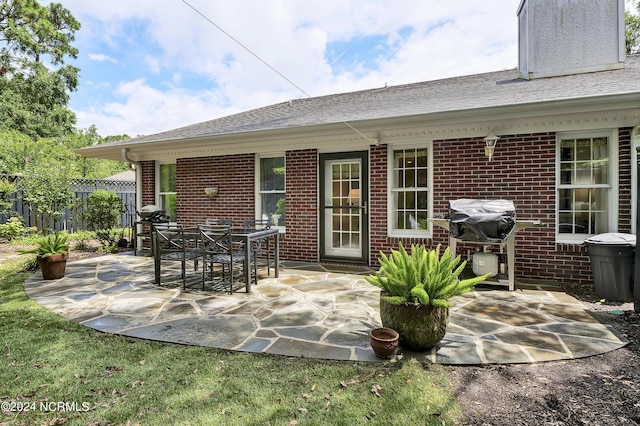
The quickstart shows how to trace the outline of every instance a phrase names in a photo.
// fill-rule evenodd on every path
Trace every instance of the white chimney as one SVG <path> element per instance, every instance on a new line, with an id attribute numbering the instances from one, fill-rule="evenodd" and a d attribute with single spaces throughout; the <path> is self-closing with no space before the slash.
<path id="1" fill-rule="evenodd" d="M 599 71 L 624 68 L 625 55 L 625 27 L 624 0 L 522 0 L 518 9 L 519 31 L 519 71 L 522 78 L 529 79 Z"/>

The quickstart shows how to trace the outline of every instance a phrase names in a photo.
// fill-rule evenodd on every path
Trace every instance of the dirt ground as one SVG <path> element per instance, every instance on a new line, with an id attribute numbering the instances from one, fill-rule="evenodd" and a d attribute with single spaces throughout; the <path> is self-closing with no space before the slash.
<path id="1" fill-rule="evenodd" d="M 463 410 L 465 425 L 640 425 L 640 313 L 634 311 L 634 303 L 612 304 L 599 304 L 592 285 L 565 286 L 564 291 L 580 300 L 588 311 L 597 316 L 604 322 L 611 324 L 631 342 L 624 348 L 600 355 L 574 360 L 531 364 L 449 367 L 450 379 Z M 102 255 L 94 247 L 84 251 L 71 251 L 70 261 Z M 15 251 L 16 247 L 0 242 L 0 260 Z"/>
<path id="2" fill-rule="evenodd" d="M 597 304 L 598 298 L 591 285 L 566 287 L 565 291 L 580 300 L 588 311 L 603 321 L 612 325 L 630 341 L 628 345 L 618 350 L 596 356 L 573 360 L 530 364 L 480 366 L 476 367 L 450 367 L 450 378 L 466 417 L 466 424 L 474 425 L 640 425 L 640 313 L 634 311 L 634 303 L 610 304 Z M 622 310 L 622 315 L 614 313 Z"/>

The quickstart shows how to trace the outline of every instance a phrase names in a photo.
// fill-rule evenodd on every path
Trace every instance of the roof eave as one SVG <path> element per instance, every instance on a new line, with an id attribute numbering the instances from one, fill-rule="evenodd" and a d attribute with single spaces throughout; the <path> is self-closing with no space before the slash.
<path id="1" fill-rule="evenodd" d="M 120 161 L 124 161 L 121 149 L 127 149 L 127 156 L 134 161 L 158 159 L 163 156 L 167 158 L 176 158 L 217 155 L 228 155 L 271 151 L 275 150 L 296 149 L 296 143 L 305 140 L 336 140 L 342 138 L 354 139 L 365 146 L 370 145 L 380 132 L 407 127 L 434 127 L 459 126 L 471 122 L 506 120 L 510 121 L 539 116 L 560 115 L 629 109 L 639 110 L 640 93 L 629 93 L 538 102 L 515 105 L 510 104 L 392 117 L 384 117 L 346 122 L 328 123 L 305 126 L 202 135 L 195 137 L 136 142 L 133 140 L 120 143 L 100 145 L 75 150 L 79 155 Z M 283 144 L 284 140 L 291 144 Z"/>

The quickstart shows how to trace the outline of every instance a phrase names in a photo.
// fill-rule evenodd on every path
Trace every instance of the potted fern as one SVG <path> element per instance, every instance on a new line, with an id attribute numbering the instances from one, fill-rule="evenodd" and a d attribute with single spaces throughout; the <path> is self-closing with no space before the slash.
<path id="1" fill-rule="evenodd" d="M 58 279 L 64 276 L 66 268 L 66 264 L 68 257 L 69 245 L 67 241 L 67 235 L 63 235 L 57 233 L 42 237 L 37 240 L 35 248 L 21 251 L 22 254 L 33 253 L 37 255 L 36 259 L 41 270 L 45 280 Z"/>
<path id="2" fill-rule="evenodd" d="M 429 250 L 423 245 L 413 245 L 408 253 L 401 243 L 398 250 L 392 250 L 389 257 L 381 252 L 379 271 L 364 278 L 371 284 L 381 288 L 380 307 L 380 315 L 383 326 L 397 331 L 400 335 L 400 344 L 405 348 L 417 350 L 428 350 L 437 344 L 445 335 L 448 325 L 450 298 L 469 292 L 477 284 L 488 278 L 490 274 L 462 280 L 458 279 L 466 265 L 466 261 L 461 261 L 461 256 L 453 257 L 448 246 L 441 256 L 439 244 L 436 249 Z"/>

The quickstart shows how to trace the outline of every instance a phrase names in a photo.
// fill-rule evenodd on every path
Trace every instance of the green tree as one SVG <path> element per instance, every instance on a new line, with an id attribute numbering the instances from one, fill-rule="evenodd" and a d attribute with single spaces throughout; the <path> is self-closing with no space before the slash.
<path id="1" fill-rule="evenodd" d="M 65 162 L 69 162 L 73 163 L 77 157 L 65 144 L 65 138 L 43 138 L 35 140 L 24 134 L 17 131 L 11 131 L 0 133 L 0 168 L 0 173 L 9 174 L 19 174 L 23 173 L 29 164 L 42 165 L 46 163 Z"/>
<path id="2" fill-rule="evenodd" d="M 71 162 L 39 163 L 28 163 L 23 176 L 18 180 L 19 186 L 24 191 L 23 200 L 29 203 L 32 214 L 39 213 L 35 218 L 36 225 L 40 231 L 46 233 L 52 230 L 55 224 L 62 220 L 65 213 L 66 208 L 70 207 L 74 199 L 74 194 L 71 188 L 71 181 L 75 171 Z"/>
<path id="3" fill-rule="evenodd" d="M 16 191 L 16 187 L 14 183 L 10 181 L 6 178 L 0 178 L 0 214 L 13 213 L 11 210 L 13 202 L 13 195 Z"/>
<path id="4" fill-rule="evenodd" d="M 128 165 L 124 162 L 83 157 L 74 153 L 73 150 L 82 147 L 102 143 L 107 139 L 98 135 L 94 125 L 86 130 L 74 130 L 63 137 L 34 139 L 17 131 L 0 132 L 0 174 L 19 174 L 23 173 L 28 164 L 38 164 L 53 163 L 57 161 L 71 162 L 75 164 L 77 174 L 73 177 L 102 178 L 125 171 Z M 118 139 L 127 138 L 125 137 L 118 137 Z"/>
<path id="5" fill-rule="evenodd" d="M 84 157 L 76 154 L 76 165 L 79 173 L 78 177 L 91 178 L 104 178 L 127 170 L 128 166 L 126 162 Z M 101 144 L 111 140 L 117 140 L 128 139 L 127 135 L 117 136 L 109 136 L 104 138 L 99 135 L 95 126 L 93 125 L 86 129 L 81 129 L 75 131 L 64 138 L 64 143 L 66 147 L 72 150 L 94 145 Z"/>
<path id="6" fill-rule="evenodd" d="M 75 38 L 74 34 L 80 27 L 80 23 L 60 3 L 52 3 L 45 7 L 41 5 L 35 0 L 0 0 L 0 74 L 0 130 L 16 130 L 34 138 L 60 136 L 72 130 L 76 120 L 75 114 L 67 107 L 69 100 L 69 93 L 77 89 L 79 68 L 64 63 L 66 57 L 77 58 L 78 50 L 71 45 Z"/>

